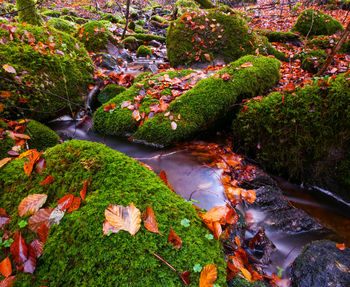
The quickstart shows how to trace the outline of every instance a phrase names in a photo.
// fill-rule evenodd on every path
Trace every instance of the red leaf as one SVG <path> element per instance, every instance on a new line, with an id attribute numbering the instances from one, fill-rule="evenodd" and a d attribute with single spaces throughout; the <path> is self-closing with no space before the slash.
<path id="1" fill-rule="evenodd" d="M 1 262 L 0 263 L 0 272 L 3 276 L 8 277 L 10 276 L 12 272 L 12 268 L 10 259 L 8 257 L 6 258 Z"/>
<path id="2" fill-rule="evenodd" d="M 2 228 L 2 227 L 10 222 L 10 219 L 7 214 L 5 210 L 6 209 L 0 208 L 0 228 Z"/>
<path id="3" fill-rule="evenodd" d="M 43 243 L 37 239 L 35 239 L 30 243 L 29 248 L 29 257 L 38 258 L 40 257 L 43 251 Z"/>
<path id="4" fill-rule="evenodd" d="M 246 62 L 248 63 L 245 63 L 240 66 L 242 68 L 251 67 L 254 65 L 250 62 Z"/>
<path id="5" fill-rule="evenodd" d="M 58 205 L 58 209 L 62 210 L 60 211 L 64 211 L 69 208 L 70 208 L 72 204 L 74 199 L 74 195 L 70 194 L 64 196 L 59 200 Z"/>
<path id="6" fill-rule="evenodd" d="M 67 211 L 67 212 L 71 212 L 79 209 L 80 207 L 81 202 L 81 198 L 79 197 L 74 197 L 72 205 L 71 205 Z"/>
<path id="7" fill-rule="evenodd" d="M 184 273 L 183 271 L 181 275 L 183 279 L 183 280 L 186 285 L 189 285 L 191 280 L 190 277 L 190 271 L 184 271 Z"/>
<path id="8" fill-rule="evenodd" d="M 168 237 L 168 242 L 172 245 L 177 249 L 179 249 L 181 247 L 182 243 L 182 241 L 180 237 L 174 232 L 172 228 L 170 228 L 170 231 Z"/>
<path id="9" fill-rule="evenodd" d="M 88 180 L 86 180 L 83 185 L 83 189 L 80 191 L 80 195 L 82 200 L 85 200 L 87 188 Z"/>
<path id="10" fill-rule="evenodd" d="M 39 184 L 41 185 L 45 185 L 50 183 L 56 180 L 55 179 L 52 175 L 51 175 L 47 176 L 47 177 L 44 181 Z"/>
<path id="11" fill-rule="evenodd" d="M 40 240 L 44 243 L 47 241 L 47 236 L 49 231 L 49 227 L 45 224 L 43 223 L 38 227 L 37 232 L 38 236 Z"/>
<path id="12" fill-rule="evenodd" d="M 12 276 L 8 277 L 4 279 L 0 282 L 0 287 L 12 287 L 14 283 L 15 279 L 16 281 L 17 276 Z"/>
<path id="13" fill-rule="evenodd" d="M 153 209 L 149 206 L 147 206 L 146 208 L 146 212 L 145 210 L 142 215 L 142 220 L 143 218 L 145 228 L 151 232 L 155 233 L 159 233 L 158 227 Z"/>
<path id="14" fill-rule="evenodd" d="M 22 265 L 28 258 L 28 249 L 27 245 L 24 240 L 21 234 L 21 233 L 16 232 L 14 236 L 14 240 L 10 247 L 10 250 L 12 254 L 12 258 L 14 262 L 15 262 L 19 265 Z"/>
<path id="15" fill-rule="evenodd" d="M 35 214 L 30 217 L 28 223 L 28 227 L 32 232 L 37 233 L 37 231 L 40 225 L 43 224 L 47 225 L 48 228 L 49 226 L 49 219 L 50 215 L 53 210 L 53 208 L 44 208 L 46 209 L 41 209 L 36 212 Z"/>
<path id="16" fill-rule="evenodd" d="M 44 158 L 39 158 L 39 159 L 35 167 L 36 172 L 40 174 L 42 174 L 42 170 L 46 167 L 46 162 Z"/>
<path id="17" fill-rule="evenodd" d="M 295 84 L 293 82 L 289 82 L 285 87 L 285 90 L 290 91 L 294 90 L 295 88 Z"/>
<path id="18" fill-rule="evenodd" d="M 339 243 L 335 245 L 337 246 L 336 247 L 341 250 L 342 250 L 342 251 L 346 249 L 346 247 L 344 243 Z"/>

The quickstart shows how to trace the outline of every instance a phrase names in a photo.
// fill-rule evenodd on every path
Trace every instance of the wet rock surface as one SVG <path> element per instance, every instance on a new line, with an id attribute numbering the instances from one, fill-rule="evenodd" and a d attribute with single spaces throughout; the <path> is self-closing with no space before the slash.
<path id="1" fill-rule="evenodd" d="M 291 270 L 292 282 L 292 286 L 297 287 L 310 287 L 314 286 L 321 287 L 341 287 L 350 286 L 350 249 L 341 250 L 336 247 L 336 243 L 331 241 L 316 241 L 307 246 L 303 252 L 298 256 L 293 265 Z"/>

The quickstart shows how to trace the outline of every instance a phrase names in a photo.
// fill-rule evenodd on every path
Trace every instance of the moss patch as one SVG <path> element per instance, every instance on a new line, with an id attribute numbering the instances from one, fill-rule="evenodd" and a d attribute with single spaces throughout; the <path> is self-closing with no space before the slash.
<path id="1" fill-rule="evenodd" d="M 92 80 L 93 65 L 85 49 L 73 38 L 67 34 L 50 27 L 41 27 L 29 25 L 23 26 L 19 24 L 4 24 L 0 30 L 0 38 L 7 40 L 6 44 L 0 45 L 0 61 L 11 66 L 16 70 L 15 74 L 9 73 L 2 69 L 0 71 L 0 76 L 7 79 L 1 86 L 0 91 L 11 91 L 11 96 L 9 99 L 11 104 L 6 104 L 4 108 L 5 115 L 11 115 L 11 112 L 17 119 L 18 113 L 14 106 L 18 106 L 23 108 L 23 113 L 29 118 L 41 120 L 51 119 L 67 111 L 76 108 L 65 101 L 62 98 L 78 103 L 82 102 L 81 96 L 86 93 L 89 84 Z M 8 29 L 15 29 L 13 40 L 12 40 Z M 26 85 L 18 84 L 18 76 L 21 83 L 29 83 Z"/>
<path id="2" fill-rule="evenodd" d="M 120 86 L 116 84 L 109 84 L 100 92 L 97 98 L 101 105 L 102 104 L 106 103 L 110 100 L 119 94 L 125 91 L 127 89 L 124 87 Z"/>
<path id="3" fill-rule="evenodd" d="M 330 16 L 320 11 L 315 11 L 311 9 L 307 9 L 302 12 L 299 17 L 295 25 L 293 26 L 292 31 L 296 31 L 305 36 L 308 35 L 310 36 L 315 35 L 331 35 L 339 31 L 343 31 L 344 29 L 341 23 Z"/>
<path id="4" fill-rule="evenodd" d="M 20 22 L 35 25 L 42 25 L 43 21 L 41 17 L 36 8 L 36 2 L 33 0 L 16 0 L 16 6 L 18 11 L 19 20 Z"/>
<path id="5" fill-rule="evenodd" d="M 327 53 L 322 50 L 314 50 L 304 53 L 301 58 L 302 60 L 302 65 L 301 65 L 303 69 L 308 71 L 312 73 L 316 73 L 320 68 L 325 61 L 327 57 Z"/>
<path id="6" fill-rule="evenodd" d="M 47 148 L 52 147 L 58 144 L 59 142 L 59 138 L 57 134 L 52 130 L 48 127 L 34 120 L 29 120 L 25 133 L 31 137 L 31 138 L 32 139 L 28 140 L 28 144 L 31 149 L 36 149 L 39 151 L 41 151 Z"/>
<path id="7" fill-rule="evenodd" d="M 289 92 L 282 93 L 273 93 L 259 101 L 255 100 L 248 103 L 245 112 L 241 112 L 234 124 L 234 133 L 236 138 L 240 140 L 246 152 L 255 157 L 267 168 L 280 175 L 287 176 L 296 180 L 316 183 L 322 186 L 327 186 L 330 178 L 339 178 L 339 166 L 348 166 L 344 162 L 349 162 L 348 153 L 348 148 L 350 144 L 350 83 L 345 75 L 340 75 L 334 80 L 330 80 L 329 87 L 323 80 L 319 84 L 315 83 L 309 86 Z M 349 190 L 348 181 L 340 178 L 338 184 L 346 186 Z"/>
<path id="8" fill-rule="evenodd" d="M 155 252 L 180 271 L 191 270 L 191 286 L 198 286 L 199 274 L 192 271 L 195 264 L 215 264 L 219 270 L 217 284 L 225 286 L 225 264 L 219 242 L 205 238 L 208 231 L 197 215 L 193 206 L 187 203 L 163 184 L 153 172 L 148 170 L 138 162 L 101 144 L 79 141 L 70 141 L 50 149 L 45 153 L 46 167 L 43 175 L 33 174 L 28 178 L 23 171 L 23 160 L 16 160 L 6 165 L 2 170 L 0 176 L 0 198 L 6 211 L 13 216 L 12 221 L 17 222 L 17 207 L 22 198 L 33 193 L 48 193 L 48 201 L 46 205 L 55 206 L 59 198 L 68 193 L 74 193 L 77 197 L 84 181 L 88 179 L 90 183 L 86 198 L 79 210 L 66 215 L 58 226 L 52 226 L 42 255 L 37 262 L 37 268 L 34 274 L 37 280 L 31 280 L 31 275 L 20 274 L 14 286 L 55 286 L 63 273 L 60 283 L 65 286 L 104 286 L 107 281 L 109 285 L 128 286 L 180 286 L 181 282 L 174 272 L 149 252 Z M 132 202 L 143 212 L 148 204 L 154 209 L 160 232 L 163 236 L 147 231 L 142 224 L 140 231 L 133 237 L 128 233 L 123 231 L 109 236 L 102 236 L 102 225 L 105 219 L 104 211 L 110 203 L 126 206 Z M 183 243 L 180 249 L 176 249 L 167 242 L 167 236 L 171 226 L 182 239 Z M 50 173 L 57 180 L 44 187 L 38 184 Z M 182 226 L 180 221 L 185 218 L 190 220 L 190 228 Z M 23 231 L 22 235 L 28 240 L 31 236 Z M 6 257 L 0 250 L 0 260 Z M 74 256 L 65 272 L 67 262 Z M 15 197 L 12 193 L 16 190 Z"/>
<path id="9" fill-rule="evenodd" d="M 136 54 L 139 58 L 140 57 L 152 56 L 153 55 L 152 51 L 149 47 L 142 45 L 137 49 Z"/>
<path id="10" fill-rule="evenodd" d="M 62 31 L 66 33 L 71 34 L 75 33 L 76 29 L 76 27 L 75 23 L 59 18 L 52 18 L 47 21 L 47 25 L 51 26 L 58 30 Z"/>

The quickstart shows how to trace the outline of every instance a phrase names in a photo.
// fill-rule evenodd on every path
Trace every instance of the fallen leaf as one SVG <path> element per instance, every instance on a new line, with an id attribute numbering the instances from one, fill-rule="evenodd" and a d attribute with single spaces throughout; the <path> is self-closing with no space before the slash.
<path id="1" fill-rule="evenodd" d="M 182 243 L 182 241 L 180 237 L 176 234 L 172 228 L 170 228 L 170 231 L 168 237 L 168 242 L 172 245 L 177 249 L 179 249 L 181 247 Z"/>
<path id="2" fill-rule="evenodd" d="M 12 160 L 14 159 L 10 157 L 6 157 L 8 158 L 1 159 L 0 162 L 0 168 L 1 168 L 5 165 Z"/>
<path id="3" fill-rule="evenodd" d="M 11 277 L 4 278 L 0 283 L 0 287 L 12 287 L 17 277 L 18 276 L 9 276 Z"/>
<path id="4" fill-rule="evenodd" d="M 11 97 L 11 92 L 9 91 L 1 91 L 0 96 L 0 97 L 7 98 Z"/>
<path id="5" fill-rule="evenodd" d="M 346 266 L 335 260 L 336 261 L 334 261 L 337 267 L 340 271 L 344 273 L 349 273 L 350 275 L 350 268 Z"/>
<path id="6" fill-rule="evenodd" d="M 81 198 L 79 197 L 74 197 L 72 204 L 68 209 L 67 212 L 70 212 L 78 210 L 80 207 L 81 202 Z"/>
<path id="7" fill-rule="evenodd" d="M 10 248 L 11 254 L 12 252 L 12 257 L 13 261 L 19 265 L 22 265 L 28 258 L 28 249 L 27 245 L 24 240 L 20 232 L 17 231 L 14 236 L 14 240 L 11 245 Z"/>
<path id="8" fill-rule="evenodd" d="M 10 259 L 8 257 L 6 258 L 1 262 L 0 263 L 0 272 L 3 276 L 8 277 L 12 274 L 12 267 Z"/>
<path id="9" fill-rule="evenodd" d="M 176 122 L 172 121 L 171 124 L 171 126 L 172 130 L 176 130 L 177 129 L 177 125 Z"/>
<path id="10" fill-rule="evenodd" d="M 163 170 L 161 170 L 158 176 L 165 184 L 166 185 L 175 193 L 176 193 L 175 191 L 172 187 L 168 181 L 167 175 L 165 171 Z"/>
<path id="11" fill-rule="evenodd" d="M 63 217 L 64 217 L 65 213 L 65 212 L 61 210 L 56 207 L 51 213 L 49 219 L 49 224 L 50 228 L 53 224 L 59 225 L 60 222 Z"/>
<path id="12" fill-rule="evenodd" d="M 21 217 L 23 216 L 27 216 L 33 214 L 37 211 L 43 206 L 47 199 L 47 195 L 45 194 L 31 194 L 23 199 L 20 203 L 18 207 L 18 213 Z"/>
<path id="13" fill-rule="evenodd" d="M 335 245 L 337 246 L 336 247 L 341 250 L 343 250 L 341 251 L 345 250 L 346 247 L 344 243 L 339 243 Z"/>
<path id="14" fill-rule="evenodd" d="M 252 280 L 252 276 L 251 274 L 248 270 L 243 267 L 241 267 L 240 270 L 243 275 L 249 282 L 253 282 Z"/>
<path id="15" fill-rule="evenodd" d="M 42 241 L 44 244 L 47 240 L 47 237 L 49 232 L 49 228 L 45 223 L 41 223 L 37 230 L 37 232 L 38 236 L 41 242 Z"/>
<path id="16" fill-rule="evenodd" d="M 30 177 L 30 173 L 31 174 L 35 164 L 38 162 L 42 153 L 40 153 L 36 150 L 33 150 L 33 152 L 29 154 L 28 158 L 29 160 L 29 162 L 28 163 L 24 163 L 24 171 L 28 177 L 29 175 Z"/>
<path id="17" fill-rule="evenodd" d="M 151 232 L 155 233 L 159 233 L 158 227 L 153 209 L 149 206 L 147 206 L 145 211 L 143 212 L 142 217 L 144 224 L 145 228 Z"/>
<path id="18" fill-rule="evenodd" d="M 190 271 L 185 271 L 183 272 L 182 272 L 181 276 L 183 280 L 186 285 L 189 285 L 191 280 L 190 277 Z"/>
<path id="19" fill-rule="evenodd" d="M 242 68 L 251 67 L 254 65 L 250 62 L 246 62 L 248 63 L 245 63 L 240 66 Z"/>
<path id="20" fill-rule="evenodd" d="M 114 227 L 106 220 L 105 219 L 103 226 L 103 234 L 106 235 L 112 233 L 117 233 L 121 230 Z"/>
<path id="21" fill-rule="evenodd" d="M 59 200 L 58 205 L 59 206 L 57 206 L 59 210 L 64 211 L 71 207 L 72 204 L 74 199 L 74 195 L 72 194 L 68 194 L 64 196 Z"/>
<path id="22" fill-rule="evenodd" d="M 136 208 L 132 202 L 126 207 L 119 205 L 118 206 L 114 205 L 109 205 L 105 212 L 105 216 L 107 221 L 114 227 L 120 230 L 128 231 L 133 236 L 139 231 L 141 224 L 141 212 Z"/>
<path id="23" fill-rule="evenodd" d="M 30 256 L 27 261 L 23 264 L 23 271 L 24 273 L 28 273 L 33 274 L 35 270 L 36 266 L 36 258 Z"/>
<path id="24" fill-rule="evenodd" d="M 39 258 L 42 254 L 43 250 L 43 242 L 37 239 L 35 239 L 29 244 L 28 248 L 29 252 L 28 250 L 29 257 Z"/>
<path id="25" fill-rule="evenodd" d="M 211 58 L 209 54 L 204 54 L 205 59 L 209 62 L 211 62 Z"/>
<path id="26" fill-rule="evenodd" d="M 50 227 L 49 219 L 51 214 L 53 210 L 53 208 L 45 208 L 39 210 L 29 218 L 28 225 L 28 227 L 32 232 L 37 233 L 37 231 L 40 225 L 43 224 L 48 225 L 46 226 Z"/>
<path id="27" fill-rule="evenodd" d="M 10 219 L 5 210 L 6 209 L 0 208 L 0 228 L 2 228 L 2 227 L 10 222 Z"/>
<path id="28" fill-rule="evenodd" d="M 14 68 L 8 64 L 5 64 L 1 67 L 3 67 L 3 69 L 9 73 L 16 74 L 16 72 L 15 68 Z"/>
<path id="29" fill-rule="evenodd" d="M 54 180 L 55 182 L 55 178 L 51 175 L 49 175 L 45 180 L 40 183 L 40 185 L 45 185 L 53 182 Z"/>
<path id="30" fill-rule="evenodd" d="M 214 282 L 217 278 L 217 270 L 216 266 L 212 264 L 207 264 L 203 269 L 200 275 L 200 279 L 199 284 L 200 287 L 212 287 L 214 286 Z"/>
<path id="31" fill-rule="evenodd" d="M 80 195 L 82 200 L 85 200 L 87 188 L 88 180 L 86 180 L 83 185 L 83 187 L 81 191 L 80 190 Z"/>

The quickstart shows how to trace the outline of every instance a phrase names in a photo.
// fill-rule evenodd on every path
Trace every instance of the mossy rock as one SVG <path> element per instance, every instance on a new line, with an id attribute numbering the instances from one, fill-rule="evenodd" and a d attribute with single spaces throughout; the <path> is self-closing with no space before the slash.
<path id="1" fill-rule="evenodd" d="M 79 210 L 65 214 L 59 225 L 52 225 L 42 255 L 38 260 L 34 275 L 20 273 L 14 286 L 56 286 L 58 281 L 64 286 L 106 286 L 106 282 L 111 286 L 182 286 L 177 274 L 151 253 L 156 253 L 180 271 L 191 270 L 191 286 L 198 286 L 200 274 L 193 272 L 193 266 L 199 264 L 203 267 L 208 264 L 216 264 L 218 271 L 217 285 L 225 286 L 226 266 L 219 241 L 206 239 L 205 235 L 210 233 L 197 215 L 193 206 L 174 193 L 151 171 L 138 162 L 101 144 L 74 140 L 48 149 L 45 154 L 46 167 L 41 175 L 34 172 L 28 178 L 23 171 L 23 163 L 25 159 L 12 161 L 1 169 L 0 178 L 0 197 L 3 207 L 11 216 L 10 229 L 14 231 L 19 229 L 17 224 L 20 219 L 17 213 L 17 207 L 21 200 L 29 194 L 38 193 L 49 194 L 45 206 L 55 207 L 59 199 L 68 193 L 78 196 L 85 180 L 89 181 L 86 200 L 82 204 Z M 105 209 L 111 204 L 127 206 L 132 202 L 142 213 L 148 204 L 153 208 L 161 235 L 149 232 L 143 225 L 134 237 L 124 231 L 108 236 L 103 236 L 102 228 L 105 217 Z M 175 248 L 166 241 L 171 226 L 181 238 L 183 243 L 179 250 Z M 22 236 L 28 241 L 36 237 L 26 228 L 21 228 Z M 39 185 L 48 175 L 52 175 L 56 180 L 45 187 Z M 181 220 L 187 218 L 190 222 L 190 227 L 181 226 Z M 0 261 L 6 257 L 3 249 L 0 249 Z"/>
<path id="2" fill-rule="evenodd" d="M 102 20 L 108 21 L 112 23 L 116 23 L 115 24 L 119 22 L 120 18 L 117 17 L 112 14 L 108 13 L 107 13 L 103 14 L 103 15 L 101 19 Z"/>
<path id="3" fill-rule="evenodd" d="M 92 21 L 85 24 L 76 32 L 75 37 L 83 43 L 85 47 L 88 51 L 97 52 L 101 51 L 106 49 L 108 43 L 111 43 L 117 45 L 117 40 L 114 38 L 112 33 L 108 29 L 104 23 L 100 21 Z"/>
<path id="4" fill-rule="evenodd" d="M 167 24 L 168 22 L 166 19 L 158 15 L 154 15 L 150 18 L 153 20 L 159 23 L 163 24 Z"/>
<path id="5" fill-rule="evenodd" d="M 132 30 L 133 32 L 135 29 L 136 25 L 134 21 L 130 20 L 128 24 L 128 29 Z"/>
<path id="6" fill-rule="evenodd" d="M 136 21 L 135 24 L 141 26 L 142 27 L 147 23 L 143 20 L 140 20 L 140 19 Z"/>
<path id="7" fill-rule="evenodd" d="M 50 27 L 41 27 L 37 26 L 16 24 L 5 24 L 7 27 L 16 30 L 13 40 L 10 40 L 10 32 L 6 29 L 0 29 L 0 38 L 9 40 L 6 44 L 0 45 L 0 61 L 13 67 L 17 73 L 10 73 L 1 68 L 0 72 L 0 76 L 7 79 L 1 86 L 0 91 L 11 91 L 11 97 L 9 98 L 10 104 L 4 104 L 4 111 L 5 115 L 17 118 L 24 115 L 18 112 L 13 106 L 18 106 L 23 108 L 23 112 L 26 117 L 36 119 L 42 121 L 52 119 L 76 107 L 63 99 L 66 99 L 78 104 L 82 103 L 82 97 L 88 89 L 88 85 L 92 82 L 93 65 L 85 49 L 73 38 L 67 34 Z M 18 85 L 18 76 L 22 83 L 31 83 L 27 85 Z"/>
<path id="8" fill-rule="evenodd" d="M 319 36 L 318 37 L 314 37 L 314 38 L 307 41 L 305 46 L 309 48 L 318 49 L 332 49 L 336 44 L 339 40 L 339 37 Z M 342 46 L 339 51 L 339 53 L 343 53 L 350 54 L 350 40 L 347 40 Z"/>
<path id="9" fill-rule="evenodd" d="M 47 25 L 54 27 L 56 29 L 69 34 L 72 34 L 76 32 L 76 27 L 75 23 L 59 18 L 52 18 L 47 21 Z"/>
<path id="10" fill-rule="evenodd" d="M 210 9 L 215 7 L 215 6 L 212 1 L 208 0 L 195 0 L 200 6 L 201 8 L 206 9 Z"/>
<path id="11" fill-rule="evenodd" d="M 293 27 L 291 31 L 298 31 L 301 35 L 305 36 L 310 35 L 308 36 L 319 35 L 332 35 L 339 31 L 343 31 L 344 29 L 341 23 L 330 16 L 320 11 L 315 11 L 311 9 L 307 9 L 300 14 L 296 23 Z"/>
<path id="12" fill-rule="evenodd" d="M 94 115 L 94 127 L 101 133 L 124 135 L 133 134 L 133 138 L 137 140 L 159 145 L 167 145 L 190 138 L 199 133 L 206 130 L 214 125 L 219 119 L 232 110 L 232 106 L 244 98 L 251 98 L 267 91 L 279 81 L 279 68 L 280 64 L 278 60 L 267 57 L 246 56 L 233 63 L 218 73 L 220 76 L 226 73 L 231 76 L 231 79 L 225 81 L 220 77 L 213 76 L 198 82 L 195 87 L 175 99 L 169 106 L 165 112 L 158 113 L 138 127 L 138 122 L 134 119 L 130 110 L 118 108 L 122 102 L 128 100 L 133 101 L 134 97 L 138 95 L 141 89 L 147 89 L 148 79 L 136 84 L 107 103 L 109 104 L 115 103 L 118 107 L 114 111 L 109 113 L 105 112 L 103 107 L 99 108 Z M 151 96 L 145 96 L 141 103 L 140 112 L 144 112 L 149 113 L 148 107 L 155 101 Z M 172 120 L 163 115 L 168 111 L 174 116 L 177 127 L 174 131 L 172 128 Z M 172 72 L 169 73 L 169 77 L 181 77 L 178 72 Z M 252 66 L 245 68 L 240 68 L 241 65 L 250 62 Z M 151 77 L 150 81 L 156 81 L 162 74 Z M 189 73 L 194 72 L 191 70 L 183 70 L 182 73 Z"/>
<path id="13" fill-rule="evenodd" d="M 248 29 L 246 23 L 240 16 L 232 14 L 227 14 L 217 11 L 208 11 L 198 10 L 183 14 L 180 18 L 170 24 L 167 33 L 166 41 L 168 58 L 172 66 L 187 65 L 200 62 L 208 62 L 208 58 L 221 58 L 227 63 L 231 62 L 247 54 L 255 54 L 257 49 L 259 49 L 259 53 L 263 55 L 270 51 L 274 50 L 266 38 L 264 39 Z"/>
<path id="14" fill-rule="evenodd" d="M 41 25 L 43 24 L 43 20 L 41 16 L 36 8 L 36 2 L 33 0 L 16 0 L 16 7 L 19 12 L 18 11 L 19 20 L 20 22 L 29 24 L 34 25 Z"/>
<path id="15" fill-rule="evenodd" d="M 287 42 L 291 42 L 299 40 L 299 35 L 289 31 L 287 32 L 278 31 L 260 30 L 255 31 L 260 35 L 262 35 L 266 37 L 270 42 L 280 42 L 284 43 Z"/>
<path id="16" fill-rule="evenodd" d="M 302 63 L 301 65 L 303 69 L 312 73 L 317 73 L 317 72 L 325 61 L 327 57 L 327 55 L 325 51 L 321 50 L 313 50 L 303 54 L 301 58 L 302 59 Z"/>
<path id="17" fill-rule="evenodd" d="M 61 10 L 61 14 L 63 15 L 67 15 L 71 16 L 78 17 L 77 13 L 73 10 L 69 8 L 65 7 L 64 6 Z"/>
<path id="18" fill-rule="evenodd" d="M 15 145 L 15 141 L 11 138 L 7 136 L 6 136 L 2 139 L 0 139 L 0 160 L 6 157 L 9 157 L 8 150 L 9 152 L 14 145 Z M 0 122 L 1 123 L 2 123 L 1 119 Z"/>
<path id="19" fill-rule="evenodd" d="M 29 148 L 34 149 L 38 149 L 36 150 L 41 151 L 47 148 L 52 147 L 58 144 L 59 142 L 59 137 L 55 132 L 45 125 L 41 123 L 34 120 L 29 120 L 27 124 L 25 134 L 26 134 L 32 138 L 28 141 Z"/>
<path id="20" fill-rule="evenodd" d="M 348 172 L 344 172 L 344 168 L 349 167 L 350 157 L 349 149 L 350 143 L 350 82 L 344 73 L 334 80 L 330 79 L 327 85 L 328 79 L 318 81 L 306 87 L 289 92 L 285 91 L 283 95 L 279 92 L 273 93 L 261 100 L 254 100 L 246 104 L 246 108 L 238 116 L 233 125 L 234 135 L 245 152 L 254 157 L 267 169 L 279 175 L 286 176 L 300 182 L 315 184 L 325 188 L 331 187 L 335 180 L 338 186 L 344 186 L 346 191 L 350 189 L 349 180 L 345 178 Z M 348 192 L 343 193 L 340 189 L 334 192 L 340 193 L 350 201 L 350 196 Z"/>
<path id="21" fill-rule="evenodd" d="M 140 46 L 139 46 L 136 52 L 136 54 L 138 57 L 142 57 L 151 56 L 153 55 L 151 48 L 150 48 L 146 46 L 142 45 Z"/>
<path id="22" fill-rule="evenodd" d="M 61 12 L 58 10 L 48 10 L 41 13 L 41 15 L 45 17 L 52 17 L 56 18 L 61 16 Z"/>
<path id="23" fill-rule="evenodd" d="M 191 11 L 199 8 L 199 4 L 196 2 L 192 0 L 179 0 L 175 2 L 174 7 L 175 8 L 177 12 L 180 16 L 186 12 L 190 12 Z"/>
<path id="24" fill-rule="evenodd" d="M 119 94 L 125 91 L 126 89 L 125 87 L 117 85 L 118 84 L 109 84 L 100 92 L 97 98 L 100 104 L 104 104 Z"/>
<path id="25" fill-rule="evenodd" d="M 135 38 L 144 42 L 149 42 L 153 40 L 160 41 L 158 42 L 164 43 L 166 39 L 165 37 L 157 35 L 149 34 L 136 33 L 131 35 L 131 36 L 135 37 Z"/>

